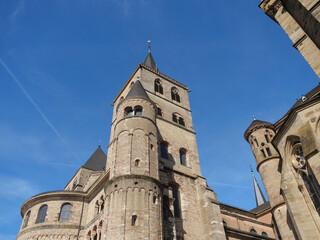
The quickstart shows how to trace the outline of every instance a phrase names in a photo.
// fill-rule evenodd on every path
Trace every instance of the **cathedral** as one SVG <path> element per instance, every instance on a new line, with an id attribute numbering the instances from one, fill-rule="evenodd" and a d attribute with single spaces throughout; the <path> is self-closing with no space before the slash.
<path id="1" fill-rule="evenodd" d="M 253 174 L 253 180 L 257 206 L 249 211 L 219 202 L 216 194 L 207 184 L 206 179 L 202 176 L 188 95 L 189 90 L 186 85 L 160 72 L 149 48 L 144 64 L 140 62 L 113 100 L 113 112 L 110 137 L 107 156 L 99 146 L 89 159 L 77 171 L 66 185 L 64 190 L 41 193 L 25 201 L 21 208 L 21 214 L 23 219 L 17 240 L 45 240 L 50 239 L 73 240 L 173 240 L 274 239 L 320 239 L 320 152 L 320 85 L 311 90 L 295 103 L 282 118 L 275 123 L 255 119 L 244 132 L 244 137 L 251 148 L 269 200 L 265 199 Z M 273 20 L 281 26 L 314 71 L 320 78 L 320 2 L 316 0 L 261 0 L 259 7 Z"/>

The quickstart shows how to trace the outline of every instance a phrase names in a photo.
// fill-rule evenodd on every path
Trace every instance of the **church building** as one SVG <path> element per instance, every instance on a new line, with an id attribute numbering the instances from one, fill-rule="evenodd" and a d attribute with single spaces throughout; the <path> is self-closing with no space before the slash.
<path id="1" fill-rule="evenodd" d="M 49 239 L 74 240 L 177 240 L 274 239 L 292 240 L 320 239 L 320 152 L 320 84 L 302 97 L 280 120 L 273 124 L 263 120 L 254 120 L 245 132 L 244 136 L 251 148 L 269 200 L 267 202 L 254 176 L 253 180 L 257 207 L 249 211 L 219 202 L 216 194 L 207 184 L 206 179 L 202 176 L 188 95 L 189 90 L 186 85 L 160 72 L 154 60 L 150 48 L 144 63 L 139 63 L 113 101 L 113 112 L 110 137 L 107 156 L 99 146 L 86 163 L 82 165 L 66 185 L 64 190 L 47 192 L 31 197 L 21 206 L 22 224 L 16 240 L 45 240 Z M 319 29 L 320 9 L 320 2 L 316 0 L 261 0 L 260 8 L 283 28 L 293 42 L 296 49 L 300 51 L 318 76 L 320 77 L 320 33 Z"/>

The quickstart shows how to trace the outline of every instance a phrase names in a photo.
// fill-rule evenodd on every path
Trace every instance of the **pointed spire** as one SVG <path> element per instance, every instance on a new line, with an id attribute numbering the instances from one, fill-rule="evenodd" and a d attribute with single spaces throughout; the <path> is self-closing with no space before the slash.
<path id="1" fill-rule="evenodd" d="M 99 139 L 99 143 L 98 147 L 101 148 L 101 139 Z"/>
<path id="2" fill-rule="evenodd" d="M 127 95 L 125 99 L 139 97 L 139 98 L 143 98 L 148 100 L 151 101 L 146 92 L 144 88 L 139 80 L 138 78 Z"/>
<path id="3" fill-rule="evenodd" d="M 257 207 L 265 203 L 266 201 L 266 200 L 262 192 L 254 175 L 253 169 L 252 168 L 250 164 L 250 166 L 253 179 L 254 190 L 255 194 L 256 202 Z"/>
<path id="4" fill-rule="evenodd" d="M 145 58 L 144 64 L 153 69 L 157 71 L 157 69 L 158 71 L 157 66 L 151 54 L 151 42 L 152 41 L 148 40 L 148 53 L 146 59 Z"/>

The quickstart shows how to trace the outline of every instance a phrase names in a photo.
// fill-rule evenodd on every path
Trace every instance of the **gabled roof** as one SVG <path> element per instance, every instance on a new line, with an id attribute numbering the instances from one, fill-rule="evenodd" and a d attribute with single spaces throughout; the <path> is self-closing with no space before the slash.
<path id="1" fill-rule="evenodd" d="M 157 69 L 158 71 L 157 66 L 152 56 L 150 51 L 149 51 L 147 56 L 144 62 L 145 65 L 157 71 Z"/>
<path id="2" fill-rule="evenodd" d="M 102 171 L 104 170 L 106 165 L 107 157 L 103 151 L 100 146 L 96 149 L 96 150 L 92 155 L 82 167 L 95 171 Z"/>
<path id="3" fill-rule="evenodd" d="M 144 88 L 139 80 L 137 80 L 134 84 L 131 89 L 127 95 L 125 99 L 132 98 L 136 98 L 136 97 L 145 99 L 151 101 Z"/>

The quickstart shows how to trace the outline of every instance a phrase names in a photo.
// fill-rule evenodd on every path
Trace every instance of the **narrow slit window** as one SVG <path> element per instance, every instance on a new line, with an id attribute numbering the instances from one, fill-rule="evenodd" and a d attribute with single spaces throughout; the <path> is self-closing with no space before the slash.
<path id="1" fill-rule="evenodd" d="M 267 147 L 266 150 L 269 157 L 272 156 L 270 149 Z"/>
<path id="2" fill-rule="evenodd" d="M 264 158 L 266 158 L 266 155 L 263 149 L 262 148 L 261 153 L 262 153 Z"/>
<path id="3" fill-rule="evenodd" d="M 184 149 L 180 149 L 179 153 L 180 157 L 180 164 L 184 166 L 186 166 L 187 165 L 186 160 L 186 150 Z"/>
<path id="4" fill-rule="evenodd" d="M 269 136 L 266 134 L 264 135 L 267 143 L 269 143 Z"/>
<path id="5" fill-rule="evenodd" d="M 31 211 L 27 211 L 29 212 L 26 214 L 24 222 L 23 227 L 24 228 L 28 226 L 29 219 L 30 217 Z"/>
<path id="6" fill-rule="evenodd" d="M 137 215 L 132 215 L 131 222 L 131 226 L 136 226 L 137 220 Z"/>
<path id="7" fill-rule="evenodd" d="M 140 161 L 141 160 L 137 159 L 135 161 L 135 167 L 139 167 L 140 165 Z"/>
<path id="8" fill-rule="evenodd" d="M 160 145 L 160 154 L 161 158 L 169 159 L 168 158 L 168 144 L 166 142 L 162 142 Z"/>
<path id="9" fill-rule="evenodd" d="M 162 116 L 162 112 L 161 108 L 157 108 L 157 114 L 158 116 Z"/>

